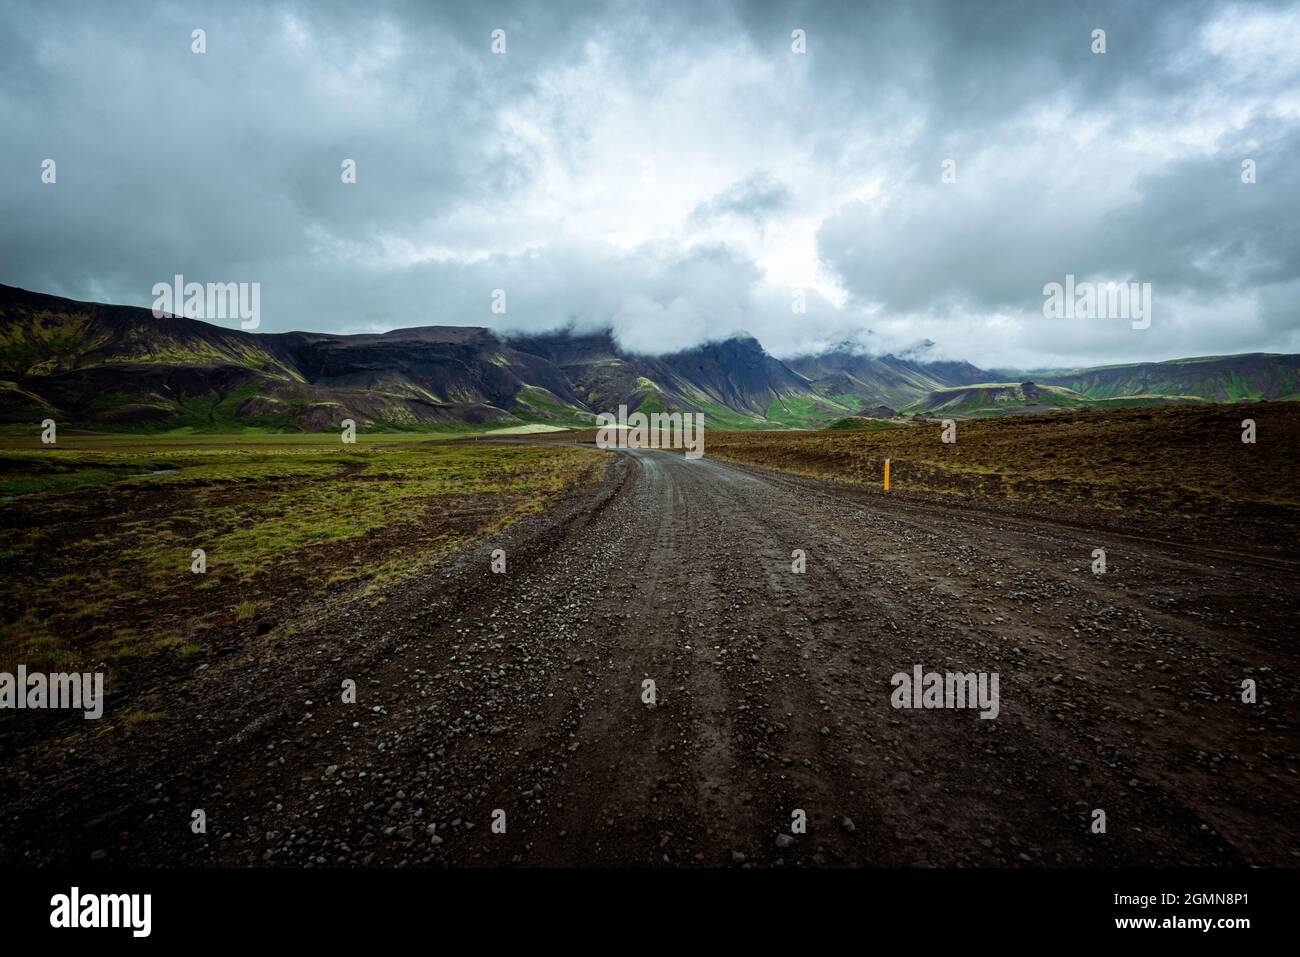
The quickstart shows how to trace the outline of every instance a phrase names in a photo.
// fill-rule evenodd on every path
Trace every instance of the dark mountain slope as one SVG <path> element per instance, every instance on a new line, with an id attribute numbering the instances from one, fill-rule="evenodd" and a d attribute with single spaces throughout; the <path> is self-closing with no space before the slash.
<path id="1" fill-rule="evenodd" d="M 818 393 L 851 405 L 854 412 L 883 405 L 893 408 L 907 406 L 935 390 L 987 381 L 989 374 L 965 362 L 944 362 L 928 363 L 889 355 L 870 356 L 846 344 L 819 354 L 801 356 L 788 361 L 789 367 L 808 379 Z"/>
<path id="2" fill-rule="evenodd" d="M 156 318 L 146 309 L 85 303 L 0 286 L 0 419 L 19 422 L 49 415 L 74 426 L 117 428 L 335 428 L 346 417 L 368 426 L 411 427 L 549 422 L 570 425 L 590 423 L 597 411 L 615 411 L 618 406 L 734 412 L 761 425 L 764 410 L 777 396 L 811 394 L 808 384 L 749 339 L 710 344 L 671 356 L 654 358 L 625 355 L 608 333 L 581 337 L 568 333 L 504 339 L 481 327 L 426 327 L 363 335 L 303 333 L 263 334 L 177 317 Z"/>
<path id="3" fill-rule="evenodd" d="M 421 327 L 378 334 L 256 333 L 179 317 L 155 318 L 148 309 L 78 302 L 0 285 L 0 421 L 32 423 L 47 417 L 74 427 L 110 429 L 335 429 L 348 417 L 364 427 L 440 429 L 539 423 L 590 425 L 596 413 L 629 410 L 703 411 L 713 428 L 820 427 L 848 417 L 886 413 L 967 415 L 1010 414 L 1053 408 L 1300 397 L 1300 356 L 1257 354 L 1034 373 L 1034 383 L 1011 381 L 963 362 L 928 362 L 912 357 L 866 355 L 849 345 L 783 362 L 771 357 L 753 337 L 742 336 L 656 357 L 624 353 L 609 331 L 578 335 L 571 330 L 504 338 L 483 327 Z"/>
<path id="4" fill-rule="evenodd" d="M 1300 397 L 1300 356 L 1275 354 L 1253 353 L 1229 356 L 1216 356 L 1049 372 L 1038 377 L 1038 381 L 1066 387 L 1093 399 L 1107 399 L 1139 395 L 1188 396 L 1219 402 Z"/>

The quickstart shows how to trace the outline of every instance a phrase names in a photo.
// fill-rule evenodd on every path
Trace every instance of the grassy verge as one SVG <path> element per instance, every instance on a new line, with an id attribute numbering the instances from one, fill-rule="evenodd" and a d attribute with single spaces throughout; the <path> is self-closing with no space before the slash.
<path id="1" fill-rule="evenodd" d="M 1296 463 L 1300 454 L 1300 406 L 1282 402 L 1074 412 L 959 422 L 956 444 L 942 444 L 939 423 L 892 429 L 788 432 L 708 433 L 705 454 L 795 474 L 877 487 L 881 486 L 885 458 L 891 458 L 891 480 L 894 490 L 999 498 L 1047 504 L 1139 511 L 1190 517 L 1254 518 L 1300 524 L 1300 485 L 1296 480 Z M 1249 417 L 1257 423 L 1257 443 L 1243 444 L 1241 422 Z"/>
<path id="2" fill-rule="evenodd" d="M 356 597 L 435 561 L 458 547 L 541 509 L 574 485 L 594 481 L 605 459 L 587 449 L 483 444 L 443 445 L 398 434 L 345 447 L 334 437 L 279 436 L 275 442 L 236 437 L 61 437 L 56 447 L 27 441 L 0 443 L 0 523 L 5 529 L 0 565 L 5 588 L 0 598 L 0 671 L 22 662 L 33 668 L 74 668 L 162 654 L 193 657 L 228 639 L 242 640 L 286 624 L 315 599 Z M 193 573 L 194 549 L 205 553 L 206 572 Z"/>

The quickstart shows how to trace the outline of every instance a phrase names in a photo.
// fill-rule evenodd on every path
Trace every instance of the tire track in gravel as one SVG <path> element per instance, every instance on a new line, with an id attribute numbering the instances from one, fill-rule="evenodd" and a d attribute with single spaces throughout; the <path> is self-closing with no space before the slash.
<path id="1" fill-rule="evenodd" d="M 1154 785 L 1156 802 L 1168 805 L 1163 816 L 1146 817 L 1141 820 L 1144 830 L 1154 830 L 1154 835 L 1139 841 L 1131 838 L 1123 848 L 1108 847 L 1099 841 L 1089 847 L 1077 846 L 1063 860 L 1140 863 L 1168 859 L 1170 844 L 1186 843 L 1186 839 L 1161 831 L 1173 828 L 1191 832 L 1194 838 L 1215 838 L 1205 820 L 1217 817 L 1220 824 L 1223 820 L 1221 815 L 1205 816 L 1210 808 L 1200 800 L 1201 795 L 1190 801 L 1186 799 L 1186 792 L 1200 790 L 1196 773 L 1180 767 L 1171 772 L 1160 766 L 1170 764 L 1159 752 L 1148 749 L 1134 756 L 1134 763 L 1144 764 L 1154 772 L 1151 776 L 1158 780 L 1141 782 L 1144 787 Z M 821 483 L 776 479 L 774 483 L 789 488 L 794 485 L 804 494 L 817 499 L 818 507 L 815 513 L 820 517 L 841 512 L 840 531 L 829 555 L 833 555 L 853 538 L 853 520 L 869 519 L 868 527 L 877 539 L 884 538 L 886 546 L 903 534 L 907 535 L 906 548 L 892 551 L 885 564 L 896 571 L 901 568 L 915 579 L 937 577 L 926 573 L 935 571 L 936 557 L 941 564 L 945 549 L 937 545 L 933 527 L 923 525 L 916 520 L 914 510 L 906 508 L 904 521 L 895 524 L 889 502 L 872 501 L 870 514 L 851 507 L 854 496 L 829 494 Z M 1035 724 L 1016 735 L 1022 740 L 1013 743 L 987 771 L 987 780 L 993 780 L 996 775 L 1006 775 L 1009 770 L 1020 767 L 1021 786 L 1041 793 L 1034 803 L 1018 814 L 1033 814 L 1040 805 L 1050 808 L 1056 813 L 1064 812 L 1072 800 L 1077 800 L 1083 790 L 1095 803 L 1098 787 L 1094 784 L 1080 785 L 1080 773 L 1070 773 L 1074 768 L 1069 766 L 1053 778 L 1061 782 L 1051 790 L 1045 790 L 1041 785 L 1049 776 L 1040 772 L 1039 768 L 1057 763 L 1061 754 L 1071 753 L 1074 766 L 1082 770 L 1088 763 L 1088 749 L 1074 736 L 1059 733 L 1060 729 L 1042 722 L 1042 716 L 1036 716 Z M 1035 577 L 1061 578 L 1052 571 L 1053 562 L 1059 567 L 1079 564 L 1077 556 L 1090 554 L 1078 541 L 1072 543 L 1075 557 L 1060 554 L 1039 556 L 1039 562 L 1026 562 L 1015 544 L 1007 548 L 1001 529 L 981 542 L 967 529 L 953 526 L 947 520 L 943 524 L 951 540 L 957 541 L 976 539 L 979 545 L 973 550 L 966 546 L 977 568 L 993 566 L 994 572 L 976 578 L 984 578 L 978 584 L 985 595 L 1006 591 L 1003 581 L 993 581 L 994 577 L 1009 578 L 1014 574 L 1027 573 Z M 966 670 L 979 667 L 981 662 L 953 660 L 948 651 L 955 653 L 958 659 L 969 656 L 969 650 L 986 643 L 985 638 L 970 628 L 971 622 L 952 621 L 953 615 L 942 610 L 937 617 L 934 609 L 916 605 L 916 589 L 890 582 L 894 606 L 904 605 L 912 621 L 925 624 L 932 634 L 921 638 L 930 648 L 928 657 L 916 659 L 931 668 L 937 664 L 933 656 L 935 650 L 943 650 L 944 670 Z M 963 745 L 957 741 L 948 744 L 942 741 L 939 731 L 928 723 L 936 718 L 942 722 L 947 715 L 942 711 L 933 716 L 924 715 L 924 721 L 916 722 L 923 716 L 905 713 L 910 724 L 927 728 L 926 732 L 911 750 L 913 755 L 905 762 L 927 782 L 942 781 L 942 768 L 925 759 L 926 752 L 954 755 L 970 755 L 988 751 L 989 747 L 972 738 Z M 1137 814 L 1134 806 L 1139 803 L 1146 808 L 1153 803 L 1149 795 L 1144 802 L 1134 802 L 1121 781 L 1119 787 L 1114 780 L 1109 782 L 1106 807 L 1124 809 L 1126 819 L 1131 821 Z M 1041 854 L 1044 847 L 1054 847 L 1058 861 L 1062 860 L 1059 838 L 1053 840 L 1051 828 L 1057 824 L 1049 819 L 1042 822 L 1046 826 L 1042 841 L 1027 848 L 1031 859 Z M 1190 859 L 1207 862 L 1222 858 L 1226 852 L 1229 859 L 1236 859 L 1232 849 L 1200 847 Z M 1178 733 L 1168 736 L 1168 741 L 1184 743 L 1197 738 L 1197 731 L 1204 728 L 1189 723 L 1181 727 Z M 1032 744 L 1042 738 L 1041 752 L 1028 764 L 1012 755 L 1025 749 L 1026 742 Z M 1285 817 L 1268 800 L 1257 803 L 1252 810 L 1259 815 L 1275 814 L 1274 828 Z M 997 821 L 1018 813 L 1014 807 L 991 813 L 987 811 L 971 823 L 978 824 L 979 818 Z M 849 567 L 862 564 L 849 555 L 840 554 L 834 564 Z M 1007 727 L 1005 720 L 988 724 L 965 724 L 968 729 L 980 728 L 992 732 L 996 726 Z M 1086 593 L 1098 591 L 1090 574 L 1085 577 L 1085 587 L 1075 590 Z M 1246 843 L 1257 836 L 1257 832 L 1243 831 L 1235 835 Z M 987 800 L 990 789 L 984 787 L 983 792 L 969 795 L 972 800 Z M 1235 802 L 1236 806 L 1253 803 L 1249 797 L 1238 796 Z M 955 820 L 948 811 L 936 824 L 942 830 L 944 821 Z M 1198 623 L 1192 623 L 1187 630 L 1200 634 L 1204 631 Z M 1161 778 L 1173 780 L 1175 787 L 1163 788 L 1160 783 Z M 952 638 L 939 645 L 933 639 L 951 633 Z M 882 648 L 875 654 L 888 661 L 889 649 Z M 1294 744 L 1294 723 L 1290 723 L 1290 744 Z M 1282 738 L 1281 752 L 1287 753 L 1286 738 Z M 898 662 L 899 670 L 909 670 L 904 662 Z M 891 817 L 903 820 L 907 815 L 895 813 Z M 1129 595 L 1120 594 L 1119 601 L 1131 600 Z M 997 666 L 1004 673 L 1009 670 L 1004 663 Z M 1034 830 L 1022 824 L 1020 830 L 1024 832 Z M 1156 708 L 1151 708 L 1158 716 L 1166 713 Z M 1269 799 L 1283 797 L 1275 791 Z M 1015 774 L 1007 783 L 1014 786 Z M 981 841 L 992 841 L 996 838 L 983 837 Z M 993 530 L 984 525 L 980 532 Z M 866 636 L 880 634 L 867 630 Z M 995 622 L 1002 623 L 1004 618 L 996 617 Z M 1098 852 L 1104 850 L 1111 852 L 1110 856 Z M 1235 589 L 1238 583 L 1234 579 L 1231 585 Z M 961 723 L 949 727 L 962 728 Z M 983 666 L 988 668 L 987 655 Z M 1005 594 L 993 600 L 1005 599 Z M 980 602 L 990 600 L 981 596 Z M 761 514 L 771 514 L 765 510 Z"/>
<path id="2" fill-rule="evenodd" d="M 352 608 L 289 640 L 273 662 L 239 662 L 185 684 L 174 721 L 113 742 L 44 792 L 11 803 L 0 822 L 3 858 L 82 864 L 87 834 L 113 848 L 107 863 L 303 866 L 524 865 L 1295 865 L 1297 706 L 1281 679 L 1297 670 L 1287 626 L 1298 610 L 1290 554 L 1230 565 L 1215 545 L 1127 537 L 1111 554 L 1114 572 L 1097 579 L 1088 570 L 1094 540 L 1104 545 L 1111 527 L 1052 522 L 1029 512 L 949 508 L 662 451 L 614 454 L 603 486 L 396 588 L 376 609 Z M 927 670 L 1000 673 L 1001 715 L 984 721 L 973 711 L 892 709 L 889 677 L 918 663 Z M 1236 689 L 1245 674 L 1260 679 L 1260 703 L 1243 706 Z M 210 834 L 187 835 L 190 807 L 208 809 Z M 487 554 L 498 545 L 507 549 L 507 574 L 492 575 Z M 342 677 L 357 680 L 359 704 L 338 701 Z M 1107 811 L 1108 834 L 1089 834 L 1090 811 Z M 50 801 L 86 834 L 49 823 Z M 793 809 L 807 811 L 808 834 L 789 834 Z M 792 549 L 807 551 L 807 573 L 791 572 Z M 644 679 L 656 681 L 656 707 L 641 702 Z M 490 831 L 496 808 L 506 811 L 506 834 Z"/>

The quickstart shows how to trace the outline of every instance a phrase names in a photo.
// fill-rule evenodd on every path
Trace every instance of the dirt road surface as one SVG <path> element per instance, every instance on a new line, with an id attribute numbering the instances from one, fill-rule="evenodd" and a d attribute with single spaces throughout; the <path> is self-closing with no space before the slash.
<path id="1" fill-rule="evenodd" d="M 841 487 L 665 452 L 612 453 L 604 483 L 441 566 L 415 575 L 375 608 L 354 606 L 256 656 L 242 651 L 132 697 L 132 706 L 166 713 L 56 759 L 10 761 L 0 784 L 0 862 L 6 865 L 642 865 L 657 866 L 826 865 L 1295 865 L 1300 862 L 1296 743 L 1297 553 L 1180 530 L 1135 533 L 1121 518 L 1102 523 Z M 990 721 L 973 709 L 902 710 L 890 706 L 892 674 L 924 670 L 999 673 L 1000 713 Z M 1092 574 L 1092 550 L 1106 548 L 1108 573 Z M 506 573 L 490 572 L 490 551 L 505 548 Z M 1243 680 L 1257 681 L 1258 702 L 1241 702 Z M 356 681 L 357 703 L 342 703 L 343 681 Z M 807 833 L 790 833 L 796 810 L 806 813 Z M 806 552 L 806 573 L 792 572 L 793 550 Z M 193 810 L 206 814 L 206 834 L 192 832 Z M 655 681 L 656 705 L 642 701 L 645 680 Z M 1093 833 L 1094 810 L 1105 811 L 1106 833 Z M 79 716 L 41 715 L 70 729 Z M 493 832 L 494 811 L 504 811 L 505 833 Z"/>

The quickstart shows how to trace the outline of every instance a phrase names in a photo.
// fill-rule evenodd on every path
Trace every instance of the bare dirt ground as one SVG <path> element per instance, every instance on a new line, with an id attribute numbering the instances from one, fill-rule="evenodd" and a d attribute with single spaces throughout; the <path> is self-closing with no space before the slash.
<path id="1" fill-rule="evenodd" d="M 168 716 L 40 760 L 28 751 L 0 774 L 0 864 L 207 865 L 969 865 L 1292 865 L 1300 864 L 1295 640 L 1300 560 L 1291 535 L 1280 544 L 1174 522 L 1125 527 L 1124 520 L 883 494 L 664 452 L 614 453 L 604 483 L 403 584 L 378 608 L 351 607 L 278 648 L 274 657 L 239 656 L 178 678 L 139 697 Z M 894 710 L 889 676 L 919 664 L 927 670 L 999 672 L 1000 716 L 982 721 L 974 710 Z M 25 712 L 52 737 L 82 718 Z M 491 574 L 489 551 L 506 548 L 507 573 Z M 1107 549 L 1108 574 L 1090 572 L 1093 548 Z M 807 812 L 807 834 L 788 836 L 794 809 Z M 1245 678 L 1258 681 L 1259 703 L 1240 701 Z M 807 573 L 791 573 L 791 550 L 807 552 Z M 1107 833 L 1090 833 L 1093 809 L 1106 811 Z M 343 680 L 356 680 L 358 703 L 341 703 Z M 645 678 L 657 682 L 657 706 L 641 702 Z M 191 833 L 191 811 L 206 812 L 207 834 Z M 505 811 L 506 833 L 492 833 L 493 810 Z"/>

